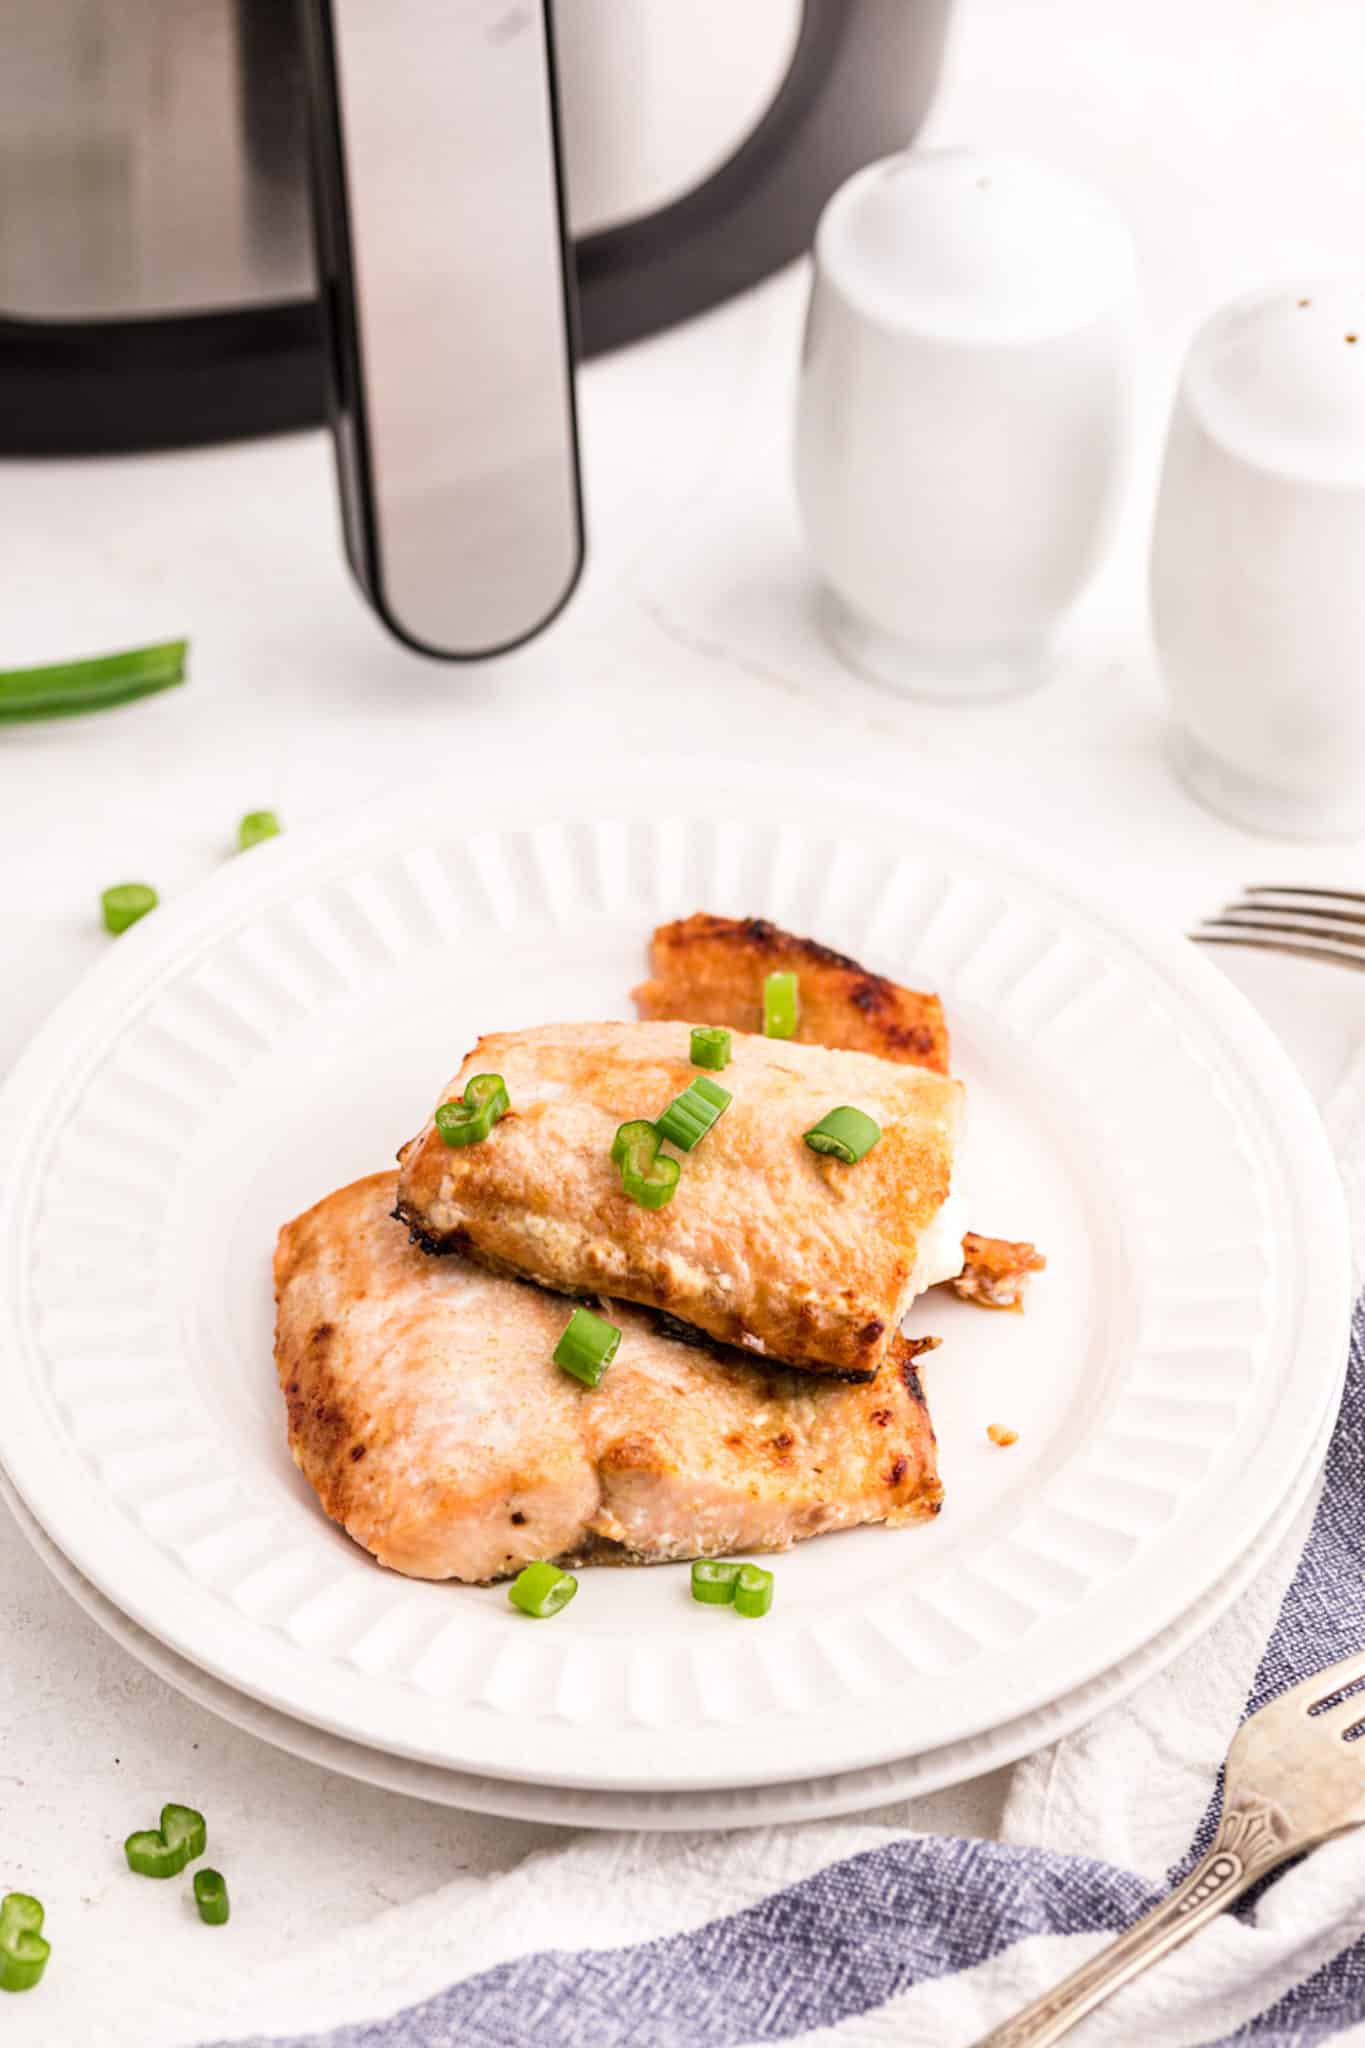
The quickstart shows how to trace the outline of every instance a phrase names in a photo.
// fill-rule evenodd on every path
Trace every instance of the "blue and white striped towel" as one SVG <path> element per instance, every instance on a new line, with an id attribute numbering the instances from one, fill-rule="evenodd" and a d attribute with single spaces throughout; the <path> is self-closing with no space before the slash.
<path id="1" fill-rule="evenodd" d="M 1087 1956 L 1153 1902 L 1204 1845 L 1216 1811 L 1218 1768 L 1237 1720 L 1288 1684 L 1365 1643 L 1365 1296 L 1355 1317 L 1348 1382 L 1320 1494 L 1254 1587 L 1195 1649 L 1089 1727 L 1017 1768 L 999 1841 L 960 1840 L 886 1824 L 824 1824 L 719 1837 L 594 1836 L 536 1856 L 471 1897 L 429 1896 L 253 1985 L 213 2048 L 534 2048 L 719 2048 L 723 2045 L 797 2040 L 807 2047 L 961 2048 Z M 1328 2039 L 1365 2042 L 1365 1829 L 1292 1867 L 1088 2021 L 1077 2041 L 1135 2048 L 1303 2048 Z M 147 2036 L 178 2043 L 204 2039 L 172 1994 Z"/>

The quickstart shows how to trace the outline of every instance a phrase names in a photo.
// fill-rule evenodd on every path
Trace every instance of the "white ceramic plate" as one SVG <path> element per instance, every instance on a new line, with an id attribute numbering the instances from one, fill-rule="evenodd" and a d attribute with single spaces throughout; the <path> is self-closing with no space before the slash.
<path id="1" fill-rule="evenodd" d="M 851 1814 L 940 1789 L 1009 1763 L 1059 1739 L 1117 1703 L 1201 1636 L 1269 1561 L 1312 1490 L 1333 1425 L 1334 1407 L 1306 1465 L 1270 1522 L 1234 1568 L 1204 1600 L 1137 1652 L 1075 1692 L 1031 1714 L 956 1744 L 860 1771 L 754 1787 L 708 1792 L 601 1792 L 476 1776 L 361 1745 L 292 1718 L 208 1675 L 141 1629 L 76 1571 L 32 1518 L 0 1470 L 0 1496 L 43 1562 L 85 1612 L 146 1666 L 200 1706 L 293 1756 L 396 1793 L 468 1810 L 568 1827 L 671 1832 L 791 1823 Z"/>
<path id="2" fill-rule="evenodd" d="M 587 771 L 546 774 L 505 763 L 466 768 L 459 801 L 431 792 L 257 851 L 127 936 L 33 1045 L 3 1096 L 5 1463 L 20 1493 L 68 1559 L 139 1625 L 231 1686 L 336 1734 L 460 1771 L 611 1791 L 719 1789 L 846 1772 L 960 1742 L 1061 1699 L 1141 1648 L 1216 1588 L 1279 1507 L 1317 1439 L 1344 1353 L 1349 1287 L 1341 1193 L 1317 1120 L 1287 1060 L 1233 990 L 1185 945 L 1136 936 L 974 825 L 827 783 L 799 789 L 745 770 L 686 787 L 632 765 L 629 795 L 597 800 Z M 268 1255 L 276 1222 L 384 1158 L 414 1129 L 477 1031 L 556 1017 L 623 1014 L 653 921 L 697 906 L 767 914 L 945 994 L 972 1106 L 971 1187 L 980 1228 L 1037 1238 L 1052 1262 L 1026 1319 L 992 1317 L 936 1299 L 923 1320 L 948 1340 L 927 1374 L 950 1505 L 933 1529 L 828 1538 L 781 1561 L 778 1606 L 759 1628 L 692 1606 L 685 1570 L 592 1573 L 554 1627 L 525 1623 L 500 1591 L 409 1584 L 380 1571 L 322 1518 L 287 1456 L 269 1353 Z M 985 1441 L 991 1419 L 1021 1431 L 1008 1454 Z"/>

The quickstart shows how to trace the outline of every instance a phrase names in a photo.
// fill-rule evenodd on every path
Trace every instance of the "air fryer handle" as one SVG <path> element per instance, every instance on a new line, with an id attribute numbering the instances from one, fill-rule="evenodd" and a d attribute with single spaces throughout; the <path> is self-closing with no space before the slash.
<path id="1" fill-rule="evenodd" d="M 388 627 L 421 652 L 458 659 L 498 653 L 541 629 L 570 595 L 582 564 L 583 542 L 572 374 L 571 278 L 560 185 L 550 28 L 545 0 L 306 0 L 318 242 L 332 379 L 331 406 L 348 555 L 361 586 Z"/>

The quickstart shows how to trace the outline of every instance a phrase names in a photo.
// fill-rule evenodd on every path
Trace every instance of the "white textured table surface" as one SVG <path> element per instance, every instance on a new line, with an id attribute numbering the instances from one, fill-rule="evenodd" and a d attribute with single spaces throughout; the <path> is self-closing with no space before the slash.
<path id="1" fill-rule="evenodd" d="M 844 673 L 816 636 L 788 478 L 787 437 L 805 280 L 795 271 L 685 330 L 587 369 L 581 377 L 592 556 L 581 594 L 551 633 L 504 663 L 463 670 L 421 664 L 388 642 L 349 588 L 339 554 L 329 450 L 321 434 L 143 461 L 10 465 L 2 473 L 5 663 L 191 634 L 194 679 L 187 689 L 107 717 L 0 734 L 0 1066 L 107 945 L 94 911 L 101 886 L 134 874 L 179 893 L 228 855 L 237 816 L 269 804 L 293 827 L 487 746 L 575 756 L 596 743 L 606 764 L 637 749 L 756 755 L 816 771 L 824 761 L 904 788 L 908 830 L 921 793 L 987 812 L 1059 851 L 1145 914 L 1174 928 L 1249 879 L 1365 879 L 1361 848 L 1296 850 L 1255 841 L 1199 812 L 1170 778 L 1142 604 L 1145 537 L 1166 409 L 1183 345 L 1206 309 L 1234 291 L 1284 274 L 1357 267 L 1365 182 L 1358 114 L 1365 28 L 1356 0 L 1027 0 L 963 0 L 932 139 L 1015 145 L 1093 174 L 1112 190 L 1137 231 L 1149 305 L 1142 459 L 1120 547 L 1072 625 L 1056 680 L 1036 698 L 961 711 L 900 701 Z M 127 1881 L 118 1844 L 168 1796 L 191 1798 L 211 1813 L 222 1861 L 235 1874 L 237 1938 L 266 1959 L 454 1878 L 508 1866 L 551 1832 L 466 1816 L 374 1792 L 291 1761 L 183 1702 L 100 1635 L 47 1576 L 0 1509 L 0 1884 L 44 1897 L 57 1953 L 40 1997 L 5 2002 L 4 2039 L 19 2048 L 95 2044 L 108 1983 L 129 1980 L 130 1943 L 162 1969 L 195 1968 L 205 1937 L 154 1888 Z M 1365 980 L 1299 963 L 1238 958 L 1228 964 L 1325 1097 L 1365 1032 Z M 999 1787 L 991 1780 L 921 1803 L 920 1824 L 990 1829 Z"/>

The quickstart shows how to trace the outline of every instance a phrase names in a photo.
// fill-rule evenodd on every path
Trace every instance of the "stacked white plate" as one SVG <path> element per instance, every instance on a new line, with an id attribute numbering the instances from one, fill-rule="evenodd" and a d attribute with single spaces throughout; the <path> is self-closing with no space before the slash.
<path id="1" fill-rule="evenodd" d="M 126 935 L 33 1044 L 0 1099 L 5 1275 L 0 1321 L 7 1387 L 0 1452 L 24 1527 L 78 1600 L 170 1681 L 267 1740 L 360 1777 L 449 1803 L 582 1825 L 697 1827 L 848 1811 L 971 1775 L 1044 1743 L 1111 1702 L 1206 1628 L 1257 1568 L 1313 1484 L 1345 1366 L 1350 1271 L 1338 1180 L 1314 1113 L 1288 1061 L 1234 991 L 1187 946 L 1136 933 L 980 827 L 858 789 L 712 771 L 702 787 L 633 765 L 626 780 L 507 764 L 487 769 L 477 796 L 430 792 L 256 850 Z M 690 1601 L 687 1568 L 582 1573 L 578 1599 L 551 1623 L 528 1623 L 500 1590 L 412 1583 L 382 1571 L 325 1519 L 289 1459 L 271 1355 L 270 1248 L 281 1220 L 394 1156 L 480 1030 L 624 1014 L 655 922 L 697 908 L 766 916 L 944 996 L 972 1119 L 967 1175 L 976 1227 L 1039 1242 L 1050 1262 L 1022 1319 L 930 1297 L 916 1323 L 946 1340 L 925 1369 L 948 1501 L 933 1527 L 830 1537 L 779 1558 L 774 1611 L 756 1625 Z M 987 1440 L 991 1421 L 1019 1431 L 1007 1452 Z"/>

